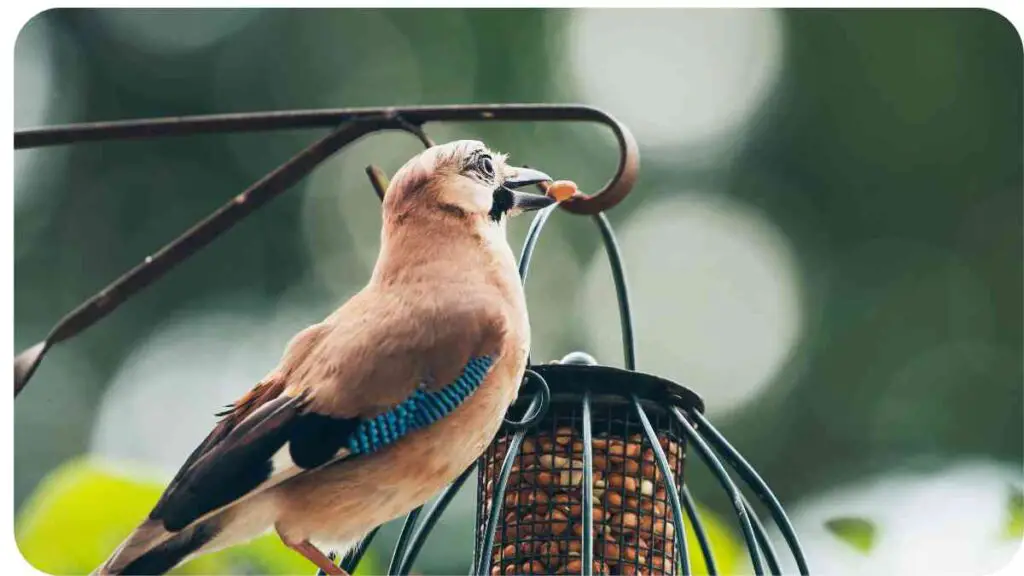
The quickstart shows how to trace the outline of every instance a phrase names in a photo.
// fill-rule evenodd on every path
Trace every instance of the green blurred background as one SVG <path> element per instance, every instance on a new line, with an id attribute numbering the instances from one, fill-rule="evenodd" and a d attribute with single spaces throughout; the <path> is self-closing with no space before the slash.
<path id="1" fill-rule="evenodd" d="M 1004 565 L 1021 543 L 1009 502 L 1019 502 L 1024 444 L 1022 381 L 1022 52 L 1020 36 L 1001 15 L 982 10 L 53 10 L 27 23 L 15 47 L 15 127 L 158 116 L 303 108 L 494 102 L 579 102 L 601 107 L 629 125 L 642 147 L 642 175 L 632 195 L 609 215 L 620 233 L 634 297 L 640 369 L 673 378 L 705 396 L 709 415 L 763 474 L 789 509 L 816 571 L 835 573 L 987 573 Z M 356 291 L 369 275 L 379 241 L 379 205 L 362 171 L 371 162 L 391 173 L 419 148 L 408 135 L 387 134 L 360 141 L 94 328 L 52 352 L 15 406 L 15 498 L 20 546 L 44 570 L 69 573 L 90 569 L 147 510 L 159 489 L 214 422 L 213 414 L 272 368 L 292 333 L 318 320 Z M 61 315 L 317 137 L 317 130 L 77 145 L 15 153 L 15 343 L 18 350 L 38 341 Z M 560 212 L 542 238 L 528 289 L 538 362 L 581 348 L 620 366 L 613 288 L 590 221 Z M 594 191 L 613 171 L 616 151 L 610 133 L 581 126 L 460 124 L 430 127 L 434 139 L 478 138 L 528 164 Z M 471 548 L 473 493 L 465 489 L 436 531 L 417 568 L 427 573 L 465 573 Z M 832 535 L 823 524 L 836 516 L 868 517 L 878 536 L 868 555 Z M 694 492 L 735 533 L 728 506 L 700 466 L 691 466 Z M 136 478 L 151 482 L 116 522 L 103 494 L 126 494 L 117 483 Z M 295 571 L 251 553 L 231 570 Z M 85 527 L 118 524 L 108 541 L 82 544 Z M 102 496 L 67 496 L 91 481 L 108 482 Z M 382 559 L 398 530 L 391 524 L 373 553 Z M 512 245 L 520 246 L 528 221 L 512 226 Z"/>

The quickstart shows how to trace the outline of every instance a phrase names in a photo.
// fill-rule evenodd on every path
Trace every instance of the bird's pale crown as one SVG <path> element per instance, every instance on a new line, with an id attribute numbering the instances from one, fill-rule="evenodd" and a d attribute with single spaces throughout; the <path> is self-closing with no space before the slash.
<path id="1" fill-rule="evenodd" d="M 399 223 L 411 217 L 441 216 L 486 219 L 496 224 L 502 223 L 506 217 L 551 205 L 555 201 L 545 195 L 525 193 L 516 189 L 552 179 L 539 171 L 507 165 L 507 155 L 491 151 L 481 142 L 473 140 L 460 140 L 431 147 L 407 162 L 396 174 L 385 195 L 384 206 L 385 220 L 391 223 Z"/>

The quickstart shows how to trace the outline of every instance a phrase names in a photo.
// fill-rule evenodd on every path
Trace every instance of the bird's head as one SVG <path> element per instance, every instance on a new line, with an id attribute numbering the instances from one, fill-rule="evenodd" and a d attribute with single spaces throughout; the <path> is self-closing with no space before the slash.
<path id="1" fill-rule="evenodd" d="M 393 225 L 423 219 L 453 219 L 470 222 L 474 227 L 484 226 L 503 227 L 507 218 L 551 205 L 556 201 L 546 195 L 527 192 L 521 189 L 527 186 L 552 180 L 548 175 L 532 169 L 510 166 L 506 162 L 506 156 L 489 150 L 481 141 L 461 140 L 431 147 L 410 160 L 395 175 L 385 194 L 384 203 L 385 221 Z"/>

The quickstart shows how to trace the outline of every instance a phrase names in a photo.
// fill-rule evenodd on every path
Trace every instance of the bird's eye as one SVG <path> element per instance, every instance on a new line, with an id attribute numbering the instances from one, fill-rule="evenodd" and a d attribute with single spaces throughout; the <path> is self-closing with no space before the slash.
<path id="1" fill-rule="evenodd" d="M 493 164 L 491 156 L 482 156 L 478 163 L 478 168 L 481 174 L 487 177 L 493 177 L 495 173 Z"/>

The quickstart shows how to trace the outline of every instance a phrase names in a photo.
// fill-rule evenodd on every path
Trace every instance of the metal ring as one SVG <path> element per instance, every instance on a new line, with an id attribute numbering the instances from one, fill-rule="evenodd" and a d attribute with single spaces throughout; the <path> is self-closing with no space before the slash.
<path id="1" fill-rule="evenodd" d="M 538 384 L 539 388 L 536 393 L 526 413 L 520 421 L 512 421 L 504 416 L 504 423 L 508 426 L 515 430 L 525 430 L 537 424 L 546 414 L 550 405 L 550 401 L 551 395 L 550 388 L 545 379 L 533 370 L 526 369 L 524 373 L 524 380 L 523 387 L 531 379 Z"/>

